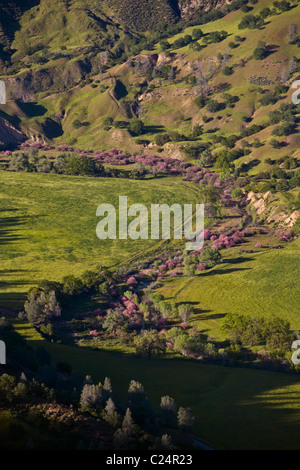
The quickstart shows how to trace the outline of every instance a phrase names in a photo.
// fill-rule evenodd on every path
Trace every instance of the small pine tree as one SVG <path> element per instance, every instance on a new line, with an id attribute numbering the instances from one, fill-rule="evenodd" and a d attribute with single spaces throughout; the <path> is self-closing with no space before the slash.
<path id="1" fill-rule="evenodd" d="M 107 414 L 111 414 L 111 413 L 116 411 L 116 407 L 112 399 L 110 398 L 109 398 L 106 403 L 105 410 Z"/>
<path id="2" fill-rule="evenodd" d="M 104 381 L 103 388 L 103 389 L 111 393 L 112 393 L 112 390 L 111 379 L 107 377 L 106 376 Z"/>
<path id="3" fill-rule="evenodd" d="M 177 407 L 175 402 L 174 399 L 167 395 L 162 397 L 161 398 L 160 408 L 161 410 L 160 416 L 161 414 L 161 420 L 163 425 L 172 427 L 176 425 L 177 419 L 176 420 Z"/>
<path id="4" fill-rule="evenodd" d="M 80 398 L 80 405 L 84 408 L 95 407 L 101 404 L 103 397 L 103 392 L 101 384 L 96 385 L 90 384 L 85 384 L 82 391 Z"/>
<path id="5" fill-rule="evenodd" d="M 195 419 L 190 408 L 186 408 L 180 407 L 177 414 L 178 424 L 180 428 L 184 431 L 189 431 L 192 427 L 194 423 Z"/>
<path id="6" fill-rule="evenodd" d="M 122 424 L 122 430 L 130 434 L 133 432 L 134 428 L 134 422 L 132 418 L 131 412 L 129 408 L 127 408 Z"/>
<path id="7" fill-rule="evenodd" d="M 29 323 L 38 328 L 39 328 L 46 323 L 46 315 L 44 310 L 46 302 L 46 298 L 43 292 L 39 295 L 37 295 L 33 292 L 30 293 L 29 298 L 25 303 L 24 307 Z"/>
<path id="8" fill-rule="evenodd" d="M 107 399 L 111 397 L 112 393 L 112 387 L 110 378 L 106 377 L 104 381 L 103 388 L 103 392 L 105 399 Z"/>
<path id="9" fill-rule="evenodd" d="M 45 312 L 47 316 L 47 317 L 51 318 L 56 317 L 60 317 L 61 315 L 61 309 L 57 301 L 55 291 L 51 291 L 48 296 L 48 301 L 46 305 L 45 306 Z"/>

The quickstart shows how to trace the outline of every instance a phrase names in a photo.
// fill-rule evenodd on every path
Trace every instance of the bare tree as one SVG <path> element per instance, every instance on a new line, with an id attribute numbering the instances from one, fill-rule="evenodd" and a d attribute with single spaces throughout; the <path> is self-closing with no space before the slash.
<path id="1" fill-rule="evenodd" d="M 284 84 L 288 81 L 289 77 L 289 71 L 287 69 L 283 69 L 281 73 L 281 78 L 280 80 L 282 84 Z"/>
<path id="2" fill-rule="evenodd" d="M 291 57 L 289 63 L 289 74 L 292 75 L 297 71 L 297 59 L 295 57 Z"/>
<path id="3" fill-rule="evenodd" d="M 209 81 L 210 73 L 206 71 L 205 70 L 203 61 L 197 61 L 193 66 L 194 71 L 197 81 L 196 91 L 197 95 L 200 95 L 204 97 L 207 97 L 210 91 L 210 86 L 208 82 Z"/>
<path id="4" fill-rule="evenodd" d="M 295 24 L 290 24 L 289 26 L 287 39 L 288 41 L 288 43 L 293 43 L 297 38 L 297 32 L 298 26 Z"/>
<path id="5" fill-rule="evenodd" d="M 102 78 L 102 73 L 105 69 L 107 67 L 108 61 L 109 56 L 108 51 L 103 51 L 100 53 L 99 62 L 99 74 L 101 75 L 100 82 Z"/>

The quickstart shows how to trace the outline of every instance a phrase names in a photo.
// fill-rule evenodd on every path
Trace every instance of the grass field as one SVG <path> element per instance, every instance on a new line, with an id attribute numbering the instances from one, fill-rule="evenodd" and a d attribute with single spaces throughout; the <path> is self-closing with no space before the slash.
<path id="1" fill-rule="evenodd" d="M 141 256 L 145 251 L 161 242 L 154 240 L 99 240 L 96 235 L 96 226 L 100 219 L 96 214 L 97 206 L 103 203 L 111 203 L 118 209 L 118 195 L 128 195 L 128 207 L 135 202 L 143 203 L 149 208 L 151 203 L 197 203 L 199 199 L 195 190 L 190 191 L 186 183 L 181 182 L 180 178 L 163 178 L 142 181 L 134 180 L 64 176 L 28 173 L 13 173 L 1 171 L 0 203 L 1 207 L 0 218 L 1 268 L 0 301 L 2 306 L 18 307 L 29 287 L 44 279 L 61 280 L 63 276 L 70 274 L 79 275 L 88 269 L 99 269 L 99 263 L 105 266 L 111 266 L 123 261 Z"/>
<path id="2" fill-rule="evenodd" d="M 33 347 L 42 345 L 52 354 L 53 364 L 61 361 L 68 362 L 76 370 L 84 375 L 90 374 L 96 381 L 103 381 L 106 375 L 111 378 L 113 389 L 118 391 L 120 398 L 124 400 L 130 380 L 134 379 L 141 382 L 154 407 L 158 409 L 160 397 L 167 394 L 173 397 L 179 406 L 190 406 L 196 418 L 196 422 L 193 432 L 194 436 L 204 441 L 217 449 L 228 450 L 250 449 L 261 450 L 299 449 L 300 431 L 300 405 L 299 400 L 300 386 L 299 377 L 272 372 L 207 365 L 186 359 L 154 359 L 150 361 L 141 358 L 102 351 L 94 351 L 40 341 L 32 328 L 22 325 L 15 328 L 25 336 Z"/>
<path id="3" fill-rule="evenodd" d="M 224 251 L 224 263 L 206 272 L 190 278 L 173 278 L 165 282 L 160 291 L 166 298 L 171 298 L 179 302 L 193 303 L 197 313 L 191 323 L 197 324 L 200 328 L 208 332 L 213 336 L 220 338 L 220 333 L 218 329 L 220 320 L 228 312 L 249 315 L 267 316 L 277 315 L 290 321 L 292 329 L 300 329 L 300 316 L 299 312 L 300 296 L 299 282 L 300 272 L 299 239 L 287 245 L 283 250 L 267 250 L 249 254 L 245 253 L 241 255 L 230 256 L 230 250 Z"/>

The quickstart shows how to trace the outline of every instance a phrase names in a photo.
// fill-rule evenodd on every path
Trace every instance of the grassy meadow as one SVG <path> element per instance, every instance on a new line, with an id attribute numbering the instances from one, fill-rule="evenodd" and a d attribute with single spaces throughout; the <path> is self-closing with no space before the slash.
<path id="1" fill-rule="evenodd" d="M 210 270 L 192 277 L 173 278 L 166 281 L 160 291 L 167 299 L 172 299 L 180 303 L 192 303 L 196 310 L 196 316 L 191 320 L 191 324 L 196 324 L 212 336 L 220 339 L 219 323 L 226 313 L 235 313 L 253 316 L 267 316 L 277 315 L 289 321 L 292 329 L 300 329 L 300 323 L 299 309 L 300 299 L 299 283 L 300 271 L 299 239 L 280 250 L 266 249 L 258 252 L 238 254 L 236 249 L 224 251 L 224 263 Z"/>
<path id="2" fill-rule="evenodd" d="M 16 173 L 1 171 L 0 205 L 1 243 L 1 267 L 0 302 L 2 306 L 19 308 L 28 289 L 42 279 L 62 281 L 63 276 L 71 274 L 78 275 L 89 269 L 97 270 L 100 264 L 110 267 L 130 259 L 138 258 L 148 250 L 156 246 L 162 241 L 150 240 L 99 240 L 96 235 L 96 227 L 100 219 L 96 214 L 97 206 L 103 203 L 112 203 L 117 210 L 119 195 L 128 195 L 128 207 L 134 203 L 144 203 L 149 209 L 151 203 L 197 203 L 199 199 L 196 189 L 189 191 L 186 183 L 181 182 L 179 178 L 161 178 L 153 180 L 132 180 L 67 176 L 26 173 Z"/>

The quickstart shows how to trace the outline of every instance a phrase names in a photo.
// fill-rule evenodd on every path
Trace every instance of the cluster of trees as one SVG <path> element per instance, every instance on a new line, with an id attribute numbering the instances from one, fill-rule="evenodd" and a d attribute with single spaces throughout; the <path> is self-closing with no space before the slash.
<path id="1" fill-rule="evenodd" d="M 300 171 L 291 171 L 287 173 L 283 170 L 279 168 L 275 168 L 272 172 L 264 172 L 258 175 L 251 186 L 251 190 L 255 192 L 265 192 L 270 191 L 272 192 L 277 191 L 281 192 L 300 187 Z M 260 179 L 268 180 L 260 183 L 256 183 Z"/>
<path id="2" fill-rule="evenodd" d="M 83 295 L 92 295 L 96 294 L 105 300 L 112 297 L 112 279 L 110 273 L 106 270 L 100 273 L 89 271 L 85 271 L 80 278 L 73 275 L 65 276 L 61 282 L 44 280 L 40 281 L 37 287 L 29 290 L 27 299 L 24 304 L 24 311 L 21 311 L 19 315 L 21 319 L 25 317 L 31 324 L 44 334 L 50 337 L 54 336 L 54 327 L 56 322 L 61 316 L 63 308 L 68 305 L 71 297 L 75 297 Z"/>
<path id="3" fill-rule="evenodd" d="M 53 392 L 54 391 L 49 389 L 43 384 L 34 379 L 30 381 L 24 380 L 17 381 L 16 376 L 3 373 L 5 374 L 0 375 L 0 399 L 2 403 L 20 403 L 28 401 L 37 399 L 41 400 L 42 399 L 51 401 L 54 397 Z"/>
<path id="4" fill-rule="evenodd" d="M 295 114 L 297 114 L 297 110 L 295 105 L 288 103 L 281 103 L 278 109 L 269 112 L 268 116 L 270 124 L 271 125 L 276 124 L 283 121 L 286 122 L 295 122 Z"/>
<path id="5" fill-rule="evenodd" d="M 291 134 L 295 131 L 295 123 L 291 122 L 286 122 L 278 126 L 272 130 L 271 135 L 276 136 L 287 136 Z"/>
<path id="6" fill-rule="evenodd" d="M 193 39 L 191 35 L 186 35 L 176 39 L 173 43 L 173 47 L 174 49 L 178 49 L 183 47 L 187 45 L 192 42 Z"/>
<path id="7" fill-rule="evenodd" d="M 245 28 L 254 29 L 261 29 L 264 24 L 264 19 L 259 15 L 247 14 L 249 15 L 245 15 L 245 16 L 239 24 L 238 27 L 240 29 L 247 29 Z"/>
<path id="8" fill-rule="evenodd" d="M 43 280 L 38 283 L 38 291 L 43 291 L 47 294 L 52 291 L 54 291 L 57 298 L 62 302 L 70 296 L 76 296 L 84 294 L 90 294 L 99 293 L 104 295 L 108 290 L 109 283 L 111 282 L 111 274 L 106 270 L 104 269 L 100 272 L 96 272 L 88 270 L 83 273 L 80 277 L 70 275 L 63 277 L 62 282 Z"/>
<path id="9" fill-rule="evenodd" d="M 129 129 L 132 135 L 137 136 L 138 136 L 144 133 L 145 127 L 143 121 L 140 119 L 133 119 L 130 121 L 129 128 Z"/>
<path id="10" fill-rule="evenodd" d="M 230 93 L 225 93 L 222 95 L 223 101 L 221 102 L 212 98 L 208 99 L 207 97 L 201 95 L 197 96 L 194 100 L 194 103 L 201 109 L 206 106 L 207 111 L 211 112 L 212 113 L 216 113 L 219 111 L 226 109 L 226 107 L 232 108 L 236 105 L 234 104 L 239 100 L 238 96 L 229 94 Z M 225 70 L 224 68 L 223 71 Z M 227 73 L 226 71 L 225 74 Z"/>
<path id="11" fill-rule="evenodd" d="M 273 7 L 275 8 L 281 12 L 288 11 L 291 9 L 291 3 L 285 0 L 277 1 L 277 0 L 273 2 Z"/>
<path id="12" fill-rule="evenodd" d="M 103 127 L 105 130 L 109 130 L 113 126 L 116 128 L 127 128 L 132 135 L 135 136 L 139 136 L 143 134 L 145 130 L 145 126 L 143 121 L 142 120 L 138 118 L 134 118 L 129 121 L 130 122 L 122 121 L 114 121 L 113 117 L 107 116 L 103 121 Z"/>
<path id="13" fill-rule="evenodd" d="M 281 103 L 280 107 L 276 110 L 272 111 L 268 114 L 269 120 L 271 125 L 281 123 L 281 124 L 272 130 L 272 135 L 277 136 L 286 136 L 294 132 L 296 123 L 296 115 L 297 111 L 295 105 L 287 103 Z M 284 88 L 286 92 L 286 87 L 284 87 Z"/>
<path id="14" fill-rule="evenodd" d="M 115 47 L 109 47 L 112 50 L 111 57 L 120 62 L 121 59 L 126 60 L 126 54 L 130 53 L 136 55 L 143 50 L 152 50 L 157 42 L 159 42 L 163 51 L 171 48 L 167 38 L 179 33 L 187 26 L 194 26 L 204 24 L 221 18 L 231 11 L 240 10 L 247 13 L 252 9 L 248 4 L 248 0 L 236 0 L 220 8 L 214 9 L 207 13 L 194 12 L 186 21 L 180 20 L 175 23 L 169 23 L 158 21 L 151 24 L 151 31 L 149 31 L 147 37 L 142 35 L 139 36 L 125 37 L 123 47 L 120 43 Z M 263 8 L 258 15 L 247 14 L 240 23 L 239 29 L 252 28 L 260 28 L 264 26 L 264 21 L 267 17 L 283 11 L 286 11 L 292 7 L 288 1 L 274 1 L 272 9 L 268 8 Z M 175 41 L 173 48 L 179 48 L 189 44 L 194 48 L 200 49 L 201 47 L 196 41 L 203 37 L 204 41 L 203 44 L 211 42 L 218 42 L 224 39 L 218 32 L 213 32 L 214 36 L 209 38 L 203 34 L 199 27 L 192 31 L 192 35 L 188 35 Z M 126 23 L 128 23 L 127 12 L 126 10 Z M 141 17 L 139 17 L 138 23 L 141 23 Z M 254 4 L 255 1 L 249 2 Z"/>
<path id="15" fill-rule="evenodd" d="M 154 140 L 156 145 L 161 146 L 162 146 L 168 142 L 172 141 L 176 142 L 183 141 L 187 140 L 187 136 L 184 135 L 179 133 L 179 132 L 174 131 L 174 132 L 163 133 L 159 134 L 156 135 Z"/>
<path id="16" fill-rule="evenodd" d="M 200 355 L 202 358 L 211 359 L 217 357 L 217 350 L 215 345 L 211 342 L 207 341 L 207 335 L 199 332 L 197 328 L 194 327 L 188 330 L 184 330 L 178 327 L 174 327 L 169 329 L 165 335 L 167 341 L 168 347 L 172 348 L 176 352 L 186 356 L 191 357 L 198 358 Z"/>
<path id="17" fill-rule="evenodd" d="M 94 384 L 90 376 L 84 377 L 73 371 L 70 365 L 66 363 L 53 364 L 50 354 L 41 346 L 34 351 L 20 335 L 16 333 L 6 320 L 0 320 L 0 337 L 8 344 L 8 364 L 14 368 L 15 374 L 5 373 L 0 374 L 0 400 L 5 409 L 18 405 L 18 426 L 14 430 L 14 440 L 19 441 L 19 434 L 23 438 L 30 433 L 31 425 L 49 440 L 49 436 L 61 436 L 68 431 L 76 431 L 76 420 L 84 418 L 85 422 L 99 425 L 99 419 L 108 424 L 110 430 L 114 432 L 110 446 L 116 449 L 159 449 L 172 450 L 181 446 L 182 433 L 191 432 L 195 419 L 190 408 L 178 407 L 173 398 L 168 395 L 162 396 L 158 412 L 154 409 L 144 390 L 142 384 L 134 380 L 130 382 L 126 399 L 123 404 L 118 394 L 113 391 L 110 378 L 106 377 L 103 383 Z M 81 447 L 88 445 L 88 433 L 82 436 Z M 71 411 L 67 414 L 60 416 L 62 409 L 66 404 Z M 70 441 L 72 446 L 76 445 L 76 432 Z M 26 374 L 21 371 L 26 367 Z M 37 435 L 33 440 L 38 441 Z"/>
<path id="18" fill-rule="evenodd" d="M 227 38 L 228 34 L 226 31 L 222 30 L 220 31 L 214 31 L 209 33 L 203 37 L 203 44 L 219 43 L 220 42 Z"/>
<path id="19" fill-rule="evenodd" d="M 282 84 L 277 84 L 274 88 L 273 92 L 266 90 L 263 94 L 263 96 L 259 99 L 259 103 L 263 106 L 268 106 L 268 105 L 277 103 L 278 100 L 282 99 L 282 95 L 288 91 L 288 87 Z M 281 109 L 283 113 L 286 113 L 291 114 L 295 113 L 295 108 L 294 110 L 295 105 L 291 105 L 286 103 L 282 103 L 282 107 Z"/>
<path id="20" fill-rule="evenodd" d="M 267 348 L 285 351 L 290 351 L 292 343 L 294 339 L 294 335 L 291 331 L 289 322 L 277 316 L 270 318 L 252 316 L 254 317 L 230 313 L 223 318 L 221 322 L 221 329 L 225 332 L 232 343 L 236 344 L 240 344 L 244 346 L 253 346 L 266 345 Z"/>
<path id="21" fill-rule="evenodd" d="M 202 38 L 203 46 L 214 43 L 218 43 L 222 41 L 227 37 L 228 33 L 225 31 L 213 31 L 205 35 L 201 29 L 195 29 L 192 31 L 192 35 L 186 35 L 179 38 L 174 41 L 172 45 L 173 49 L 178 49 L 183 47 L 187 45 L 194 49 L 200 50 L 201 48 L 200 44 L 197 41 Z M 166 40 L 161 44 L 164 50 L 170 47 L 170 45 Z"/>
<path id="22" fill-rule="evenodd" d="M 162 146 L 168 142 L 177 142 L 197 140 L 203 133 L 203 126 L 199 125 L 200 124 L 195 124 L 189 133 L 185 134 L 180 133 L 176 131 L 172 131 L 165 133 L 161 133 L 156 135 L 154 141 L 156 145 Z M 189 145 L 184 147 L 183 150 L 190 158 L 197 158 L 198 154 L 210 146 L 206 143 L 202 143 L 198 146 L 193 146 Z"/>
<path id="23" fill-rule="evenodd" d="M 103 166 L 92 158 L 85 156 L 81 156 L 74 154 L 62 154 L 56 157 L 54 161 L 45 156 L 38 157 L 33 155 L 22 153 L 16 153 L 11 156 L 8 165 L 8 169 L 12 171 L 25 171 L 30 172 L 53 173 L 69 175 L 88 176 L 102 176 L 104 172 Z"/>
<path id="24" fill-rule="evenodd" d="M 285 0 L 280 1 L 274 1 L 272 5 L 272 9 L 265 7 L 261 9 L 258 15 L 248 14 L 244 17 L 238 26 L 239 29 L 243 29 L 247 28 L 254 29 L 258 29 L 262 28 L 265 24 L 264 20 L 268 17 L 291 9 L 291 3 Z M 241 9 L 242 11 L 247 12 L 247 8 L 242 8 L 247 5 L 243 5 Z M 248 6 L 248 12 L 250 9 Z"/>
<path id="25" fill-rule="evenodd" d="M 125 316 L 120 311 L 118 316 L 115 311 L 107 315 L 104 320 L 103 327 L 112 332 L 118 333 L 126 344 L 135 348 L 137 354 L 145 357 L 150 360 L 154 356 L 163 355 L 166 351 L 166 347 L 173 347 L 173 341 L 171 337 L 176 330 L 172 329 L 173 333 L 169 334 L 170 330 L 165 330 L 166 321 L 160 323 L 155 326 L 160 328 L 163 324 L 163 329 L 158 330 L 151 326 L 149 320 L 146 326 L 131 337 L 125 334 L 129 324 Z M 198 354 L 203 353 L 206 347 L 204 338 L 191 332 L 191 335 L 185 332 L 183 328 L 187 327 L 189 319 L 193 316 L 193 307 L 189 304 L 183 304 L 177 307 L 178 314 L 182 321 L 182 327 L 177 328 L 177 336 L 181 335 L 179 348 L 179 341 L 173 349 L 181 354 L 192 356 Z M 163 315 L 161 318 L 165 319 L 165 315 L 169 313 L 169 306 L 165 301 L 160 301 L 156 308 L 160 310 Z M 149 311 L 147 311 L 147 306 L 141 305 L 145 315 L 149 315 Z M 172 309 L 171 313 L 174 319 L 176 315 Z M 211 345 L 209 349 L 211 352 Z"/>
<path id="26" fill-rule="evenodd" d="M 194 314 L 194 308 L 189 304 L 184 304 L 178 305 L 173 301 L 166 301 L 162 295 L 156 292 L 145 293 L 141 300 L 131 291 L 125 291 L 117 307 L 113 309 L 109 309 L 104 316 L 97 320 L 97 327 L 119 337 L 121 341 L 134 347 L 138 354 L 145 355 L 149 359 L 155 354 L 160 354 L 165 352 L 165 340 L 162 333 L 168 322 L 169 317 L 173 319 L 177 318 L 187 325 L 189 321 Z M 132 335 L 127 333 L 135 333 Z"/>
<path id="27" fill-rule="evenodd" d="M 57 300 L 56 296 L 55 291 L 50 291 L 47 295 L 44 291 L 39 291 L 36 289 L 34 289 L 29 292 L 28 296 L 28 300 L 25 301 L 24 308 L 26 316 L 29 322 L 35 327 L 41 331 L 47 334 L 51 335 L 52 333 L 51 323 L 56 319 L 61 316 L 61 308 Z"/>
<path id="28" fill-rule="evenodd" d="M 189 276 L 194 275 L 197 269 L 202 271 L 206 269 L 210 269 L 218 264 L 222 263 L 223 259 L 221 254 L 219 250 L 208 246 L 204 246 L 201 250 L 191 255 L 184 255 L 184 273 Z"/>
<path id="29" fill-rule="evenodd" d="M 240 137 L 243 138 L 248 137 L 259 132 L 264 129 L 263 125 L 253 124 L 252 124 L 241 130 Z"/>
<path id="30" fill-rule="evenodd" d="M 229 151 L 219 151 L 212 154 L 211 163 L 218 162 L 217 168 L 222 169 L 223 161 L 230 172 L 234 171 L 234 166 L 230 164 L 236 159 L 249 154 L 251 152 L 250 147 L 258 148 L 263 145 L 256 137 L 251 144 L 245 140 L 242 141 L 242 147 L 237 149 L 233 148 L 238 140 L 243 139 L 259 132 L 269 125 L 281 122 L 281 125 L 277 127 L 272 131 L 272 135 L 277 136 L 286 136 L 294 132 L 295 129 L 297 109 L 295 105 L 287 103 L 282 103 L 278 109 L 270 112 L 269 115 L 269 123 L 263 124 L 251 124 L 241 130 L 240 134 L 233 134 L 225 137 L 225 136 L 213 134 L 211 137 L 211 143 L 220 143 L 228 149 L 233 149 Z M 270 97 L 273 102 L 278 100 L 279 93 L 285 92 L 286 87 L 279 84 L 274 93 L 270 92 L 265 93 L 264 97 L 259 101 L 263 104 L 269 103 Z M 270 145 L 275 148 L 281 148 L 281 143 L 272 138 Z M 205 105 L 205 101 L 201 96 L 198 101 Z M 218 102 L 213 102 L 213 107 L 217 107 Z M 196 153 L 192 158 L 197 158 Z M 236 97 L 232 97 L 233 103 Z M 201 152 L 199 150 L 198 156 L 199 158 Z M 248 120 L 245 116 L 244 121 Z"/>
<path id="31" fill-rule="evenodd" d="M 100 417 L 108 423 L 114 430 L 113 442 L 116 449 L 129 449 L 136 448 L 139 442 L 143 441 L 145 446 L 149 449 L 157 449 L 172 450 L 176 448 L 175 444 L 172 439 L 171 435 L 165 433 L 165 428 L 169 428 L 171 433 L 176 429 L 182 432 L 188 432 L 192 429 L 195 419 L 190 408 L 177 407 L 174 399 L 168 395 L 161 397 L 159 412 L 155 412 L 145 392 L 143 385 L 139 381 L 131 380 L 129 386 L 125 406 L 121 404 L 119 398 L 113 392 L 110 379 L 106 378 L 103 384 L 94 385 L 88 377 L 82 391 L 80 397 L 80 406 L 82 411 L 87 412 Z M 161 433 L 164 428 L 164 434 Z M 147 437 L 145 433 L 149 433 Z"/>

